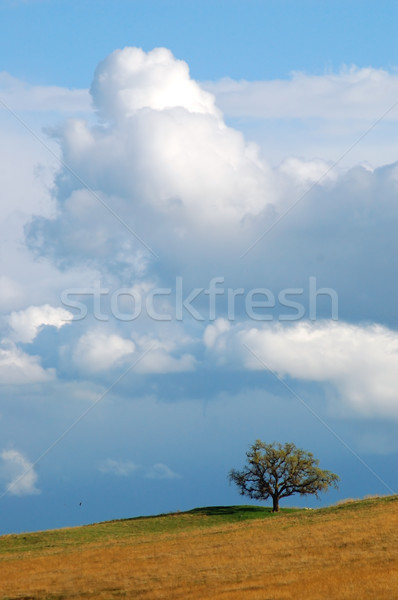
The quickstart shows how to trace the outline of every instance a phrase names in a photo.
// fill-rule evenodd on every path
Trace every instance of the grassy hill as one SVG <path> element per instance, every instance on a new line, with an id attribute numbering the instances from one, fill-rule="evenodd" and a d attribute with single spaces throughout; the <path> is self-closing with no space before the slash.
<path id="1" fill-rule="evenodd" d="M 180 513 L 113 521 L 81 527 L 0 537 L 0 599 L 111 599 L 118 598 L 187 600 L 191 599 L 238 600 L 317 599 L 393 599 L 398 588 L 398 495 L 352 502 L 317 510 L 285 509 L 274 515 L 269 508 L 250 506 L 208 507 Z"/>

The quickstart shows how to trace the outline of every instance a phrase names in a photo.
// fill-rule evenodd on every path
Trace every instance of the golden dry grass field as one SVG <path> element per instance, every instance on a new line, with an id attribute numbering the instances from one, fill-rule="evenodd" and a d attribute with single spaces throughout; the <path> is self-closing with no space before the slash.
<path id="1" fill-rule="evenodd" d="M 185 600 L 275 600 L 279 599 L 312 600 L 392 600 L 398 597 L 398 496 L 347 503 L 325 509 L 288 511 L 273 515 L 266 509 L 250 507 L 219 507 L 156 517 L 108 522 L 85 527 L 0 537 L 0 599 L 106 599 L 125 598 L 148 600 L 156 599 Z"/>

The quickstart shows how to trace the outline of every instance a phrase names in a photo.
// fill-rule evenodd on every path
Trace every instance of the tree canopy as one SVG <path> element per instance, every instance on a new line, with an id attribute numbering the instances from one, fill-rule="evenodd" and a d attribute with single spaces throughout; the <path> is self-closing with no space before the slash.
<path id="1" fill-rule="evenodd" d="M 319 461 L 311 453 L 297 447 L 292 443 L 275 443 L 268 444 L 257 439 L 246 454 L 248 464 L 241 470 L 232 469 L 229 473 L 229 480 L 237 485 L 241 494 L 257 500 L 265 500 L 271 497 L 273 501 L 273 511 L 278 512 L 280 499 L 296 494 L 305 495 L 314 495 L 318 497 L 320 493 L 328 490 L 330 486 L 336 487 L 339 477 L 330 471 L 319 469 Z"/>

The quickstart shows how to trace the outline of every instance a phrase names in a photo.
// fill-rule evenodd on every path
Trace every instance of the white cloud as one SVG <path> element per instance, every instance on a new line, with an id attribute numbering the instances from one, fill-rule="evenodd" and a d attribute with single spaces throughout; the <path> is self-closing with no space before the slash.
<path id="1" fill-rule="evenodd" d="M 20 300 L 23 296 L 22 291 L 20 284 L 9 277 L 5 275 L 0 275 L 0 287 L 1 291 L 0 300 L 0 310 L 5 310 L 9 309 L 14 306 L 16 302 Z"/>
<path id="2" fill-rule="evenodd" d="M 215 344 L 218 339 L 219 342 L 219 335 L 230 330 L 231 324 L 226 319 L 220 318 L 213 323 L 207 326 L 204 332 L 204 336 L 203 338 L 205 346 L 211 349 Z"/>
<path id="3" fill-rule="evenodd" d="M 308 190 L 331 165 L 321 160 L 289 159 L 273 171 L 238 131 L 226 126 L 221 116 L 211 112 L 195 112 L 191 100 L 182 107 L 153 108 L 152 92 L 158 85 L 161 99 L 163 93 L 153 56 L 134 49 L 126 49 L 113 54 L 99 68 L 92 88 L 97 106 L 123 116 L 102 127 L 92 127 L 85 121 L 69 121 L 63 132 L 62 145 L 65 159 L 96 192 L 160 257 L 157 263 L 144 246 L 101 206 L 100 202 L 64 170 L 61 185 L 57 189 L 59 215 L 54 219 L 36 219 L 30 230 L 30 242 L 61 262 L 94 265 L 133 285 L 145 276 L 156 283 L 175 273 L 182 275 L 186 286 L 206 285 L 215 273 L 228 274 L 232 286 L 270 287 L 277 293 L 281 287 L 297 287 L 314 274 L 339 291 L 351 287 L 363 290 L 361 301 L 370 303 L 380 284 L 376 282 L 385 268 L 385 262 L 379 261 L 377 278 L 366 277 L 363 265 L 375 263 L 381 256 L 375 245 L 379 238 L 387 248 L 394 236 L 397 211 L 394 167 L 372 171 L 361 167 L 348 171 L 332 172 L 306 194 Z M 188 71 L 166 51 L 167 69 L 174 73 L 164 84 L 169 95 L 173 86 L 176 99 L 180 88 L 191 82 Z M 239 257 L 260 237 L 262 241 L 239 263 Z M 201 103 L 200 88 L 193 81 L 197 93 L 196 102 Z M 276 221 L 278 226 L 269 235 L 263 236 Z M 286 217 L 281 216 L 295 204 Z"/>
<path id="4" fill-rule="evenodd" d="M 118 476 L 127 477 L 141 467 L 129 461 L 124 461 L 111 459 L 107 459 L 100 465 L 99 470 L 104 473 L 112 474 Z"/>
<path id="5" fill-rule="evenodd" d="M 23 128 L 15 116 L 0 106 L 0 186 L 1 190 L 0 217 L 0 254 L 8 258 L 1 264 L 0 289 L 0 310 L 6 312 L 25 308 L 30 305 L 55 304 L 59 303 L 59 289 L 79 285 L 77 272 L 81 270 L 81 277 L 86 283 L 89 270 L 86 266 L 78 265 L 73 275 L 71 270 L 58 270 L 52 261 L 34 256 L 26 246 L 25 229 L 33 217 L 51 219 L 55 217 L 55 200 L 53 196 L 54 181 L 60 165 L 56 158 L 61 155 L 59 140 L 48 136 L 43 130 L 65 118 L 65 113 L 57 103 L 46 101 L 47 88 L 42 88 L 43 94 L 36 97 L 29 92 L 30 87 L 3 74 L 0 78 L 0 95 L 6 102 L 36 135 L 44 141 L 42 145 L 28 129 Z M 75 103 L 71 103 L 70 110 L 75 116 L 77 107 Z"/>
<path id="6" fill-rule="evenodd" d="M 236 81 L 226 78 L 216 82 L 207 82 L 202 85 L 216 96 L 218 104 L 228 116 L 245 116 L 270 119 L 281 118 L 363 119 L 377 119 L 395 104 L 398 96 L 398 74 L 372 68 L 358 68 L 354 66 L 348 68 L 344 68 L 338 73 L 328 73 L 321 75 L 312 75 L 300 72 L 294 72 L 289 80 L 253 81 Z M 385 115 L 387 120 L 398 120 L 398 106 Z"/>
<path id="7" fill-rule="evenodd" d="M 116 50 L 98 65 L 91 91 L 96 106 L 106 119 L 112 118 L 123 119 L 130 116 L 139 110 L 147 108 L 160 111 L 178 107 L 183 108 L 190 112 L 216 115 L 220 114 L 216 108 L 213 95 L 201 89 L 197 83 L 190 79 L 188 65 L 184 61 L 175 59 L 170 50 L 163 48 L 157 48 L 147 53 L 139 48 L 128 47 L 121 50 Z"/>
<path id="8" fill-rule="evenodd" d="M 145 355 L 137 364 L 136 371 L 140 373 L 148 374 L 177 373 L 181 372 L 192 371 L 195 369 L 196 361 L 195 357 L 190 354 L 184 354 L 180 357 L 177 358 L 169 355 L 164 351 L 160 350 L 154 350 Z"/>
<path id="9" fill-rule="evenodd" d="M 9 324 L 13 330 L 11 336 L 14 341 L 18 342 L 29 343 L 33 341 L 41 329 L 45 326 L 52 326 L 59 329 L 72 320 L 74 316 L 70 312 L 60 307 L 53 307 L 47 304 L 42 306 L 31 306 L 24 310 L 16 312 L 12 312 L 8 319 Z"/>
<path id="10" fill-rule="evenodd" d="M 139 336 L 135 338 L 142 354 L 142 358 L 137 363 L 134 371 L 145 374 L 157 374 L 185 372 L 194 370 L 197 364 L 195 357 L 189 353 L 183 353 L 179 356 L 173 356 L 173 353 L 180 353 L 183 346 L 193 341 L 188 337 L 181 337 L 178 331 L 171 332 L 172 337 L 165 339 L 159 339 L 149 335 Z"/>
<path id="11" fill-rule="evenodd" d="M 130 461 L 109 459 L 107 459 L 100 465 L 99 470 L 104 473 L 123 477 L 127 477 L 134 473 L 139 474 L 149 479 L 176 479 L 181 477 L 166 465 L 162 463 L 157 463 L 148 468 L 141 465 L 138 465 Z"/>
<path id="12" fill-rule="evenodd" d="M 227 126 L 211 95 L 190 78 L 188 67 L 163 48 L 149 53 L 128 48 L 114 52 L 98 66 L 91 90 L 95 106 L 106 123 L 92 125 L 92 120 L 69 120 L 59 135 L 63 158 L 119 217 L 159 254 L 158 262 L 89 191 L 64 168 L 55 182 L 56 212 L 49 204 L 40 211 L 35 203 L 34 212 L 39 213 L 30 230 L 30 243 L 51 259 L 27 263 L 27 278 L 44 280 L 44 287 L 62 288 L 77 277 L 69 265 L 88 265 L 87 272 L 102 271 L 103 278 L 136 291 L 139 299 L 157 285 L 174 287 L 176 274 L 183 276 L 184 294 L 201 285 L 207 286 L 211 277 L 225 274 L 229 286 L 247 288 L 265 286 L 277 294 L 282 288 L 305 286 L 310 275 L 316 275 L 321 285 L 336 288 L 347 320 L 372 318 L 376 321 L 393 322 L 395 284 L 387 257 L 392 254 L 396 235 L 397 205 L 397 165 L 374 170 L 362 167 L 331 173 L 305 195 L 306 190 L 330 167 L 327 161 L 289 158 L 274 170 L 261 158 L 256 147 L 247 143 L 241 133 Z M 174 344 L 165 344 L 165 324 L 140 317 L 134 324 L 134 334 L 126 324 L 118 323 L 118 334 L 100 331 L 82 333 L 83 323 L 75 326 L 76 338 L 71 344 L 74 363 L 91 374 L 115 367 L 154 344 L 135 369 L 143 373 L 185 372 L 198 368 L 201 350 L 184 347 L 176 331 L 167 332 Z M 334 76 L 315 77 L 295 75 L 290 82 L 270 82 L 274 111 L 285 119 L 293 109 L 317 116 L 317 109 L 335 125 L 334 100 L 346 102 L 348 119 L 363 90 L 380 85 L 379 101 L 367 94 L 362 112 L 368 118 L 373 112 L 370 102 L 383 102 L 395 87 L 395 75 L 353 69 Z M 227 360 L 229 350 L 227 323 L 220 320 L 207 328 L 204 337 L 208 355 L 218 350 L 217 363 Z M 204 323 L 184 324 L 180 327 L 201 338 Z M 19 292 L 12 284 L 14 268 L 7 273 L 9 300 Z M 23 330 L 18 339 L 32 338 L 37 330 L 34 322 Z M 173 295 L 158 298 L 161 309 L 173 308 Z M 313 97 L 312 106 L 298 106 L 298 98 Z M 240 261 L 239 256 L 261 237 L 261 241 Z M 132 306 L 125 297 L 119 302 L 122 312 Z M 24 294 L 37 293 L 33 280 Z M 79 282 L 93 279 L 80 271 Z M 264 237 L 264 233 L 280 218 L 276 228 Z M 62 274 L 54 268 L 54 260 L 62 264 Z M 282 213 L 297 202 L 296 206 L 285 218 Z M 374 301 L 383 288 L 383 303 Z M 322 110 L 317 108 L 320 95 L 324 99 Z M 271 154 L 277 139 L 268 141 Z M 137 334 L 146 330 L 146 342 Z M 276 92 L 286 96 L 284 105 Z M 247 93 L 255 94 L 249 84 Z"/>
<path id="13" fill-rule="evenodd" d="M 123 364 L 131 358 L 135 351 L 135 345 L 133 341 L 124 338 L 117 334 L 110 334 L 96 330 L 91 330 L 80 337 L 76 345 L 73 356 L 75 364 L 80 368 L 86 371 L 94 373 L 113 368 Z"/>
<path id="14" fill-rule="evenodd" d="M 3 71 L 0 74 L 0 89 L 2 97 L 2 101 L 14 111 L 36 111 L 40 112 L 51 111 L 55 111 L 63 113 L 92 112 L 91 99 L 88 90 L 73 90 L 66 88 L 55 86 L 45 86 L 31 85 L 21 80 L 14 77 Z M 5 109 L 0 103 L 0 111 Z"/>
<path id="15" fill-rule="evenodd" d="M 286 177 L 287 182 L 300 186 L 303 191 L 308 190 L 309 185 L 321 181 L 323 182 L 337 179 L 339 171 L 331 169 L 332 164 L 318 159 L 314 160 L 305 160 L 295 157 L 291 157 L 283 161 L 278 169 L 279 173 Z"/>
<path id="16" fill-rule="evenodd" d="M 1 460 L 0 467 L 0 477 L 5 483 L 5 490 L 10 494 L 18 496 L 31 495 L 41 493 L 37 486 L 37 482 L 38 476 L 31 462 L 20 452 L 16 450 L 3 450 L 0 455 Z"/>
<path id="17" fill-rule="evenodd" d="M 4 232 L 9 243 L 11 233 L 10 224 L 16 229 L 20 240 L 24 238 L 22 226 L 31 218 L 32 214 L 49 217 L 53 216 L 54 208 L 54 200 L 51 196 L 50 190 L 58 165 L 55 157 L 45 148 L 38 144 L 37 140 L 28 132 L 21 130 L 19 123 L 0 112 L 0 126 L 2 133 L 0 140 L 1 162 L 0 180 L 2 189 L 2 201 L 0 205 L 0 225 L 6 225 Z M 52 138 L 44 141 L 50 150 L 56 155 L 60 154 L 58 145 Z"/>
<path id="18" fill-rule="evenodd" d="M 370 68 L 343 67 L 339 72 L 314 75 L 303 73 L 293 73 L 289 79 L 248 82 L 225 79 L 215 82 L 201 83 L 204 88 L 215 94 L 218 106 L 223 110 L 230 123 L 237 123 L 247 138 L 254 141 L 260 146 L 263 156 L 273 165 L 278 165 L 288 157 L 301 157 L 312 160 L 319 157 L 332 163 L 339 159 L 339 166 L 350 167 L 364 162 L 376 167 L 397 161 L 396 142 L 398 131 L 398 108 L 395 104 L 398 93 L 398 74 L 395 68 L 391 72 Z"/>
<path id="19" fill-rule="evenodd" d="M 40 358 L 37 356 L 32 356 L 25 353 L 13 344 L 8 342 L 3 342 L 3 348 L 0 347 L 0 384 L 7 385 L 31 384 L 35 383 L 51 381 L 55 377 L 55 373 L 54 369 L 44 369 L 40 364 Z"/>
<path id="20" fill-rule="evenodd" d="M 180 478 L 180 475 L 171 470 L 168 466 L 162 463 L 157 463 L 152 466 L 147 472 L 145 476 L 151 479 L 173 479 Z"/>
<path id="21" fill-rule="evenodd" d="M 274 177 L 268 165 L 260 159 L 256 145 L 246 143 L 240 132 L 226 126 L 221 115 L 214 107 L 214 98 L 190 79 L 187 64 L 175 59 L 168 50 L 159 49 L 147 54 L 138 49 L 126 48 L 111 55 L 98 68 L 92 87 L 94 102 L 100 113 L 110 121 L 106 127 L 92 127 L 84 120 L 69 120 L 62 131 L 63 159 L 102 200 L 150 246 L 158 246 L 161 253 L 173 252 L 170 236 L 188 246 L 193 234 L 201 235 L 211 227 L 211 239 L 218 235 L 217 245 L 230 227 L 240 227 L 242 218 L 259 214 L 275 200 Z M 124 261 L 131 266 L 137 252 L 146 251 L 145 247 L 105 210 L 98 200 L 64 169 L 61 185 L 58 189 L 58 215 L 56 219 L 36 219 L 30 230 L 30 244 L 56 255 L 61 260 L 82 257 L 103 263 Z"/>
<path id="22" fill-rule="evenodd" d="M 398 404 L 396 395 L 398 367 L 398 333 L 378 325 L 362 326 L 339 322 L 324 321 L 314 323 L 302 322 L 292 325 L 278 326 L 250 327 L 245 325 L 220 334 L 213 344 L 213 351 L 216 356 L 224 354 L 227 348 L 227 355 L 231 362 L 241 364 L 249 370 L 264 370 L 268 368 L 278 373 L 280 377 L 288 376 L 296 379 L 328 383 L 332 384 L 338 392 L 342 402 L 347 403 L 357 411 L 365 415 L 398 416 Z"/>

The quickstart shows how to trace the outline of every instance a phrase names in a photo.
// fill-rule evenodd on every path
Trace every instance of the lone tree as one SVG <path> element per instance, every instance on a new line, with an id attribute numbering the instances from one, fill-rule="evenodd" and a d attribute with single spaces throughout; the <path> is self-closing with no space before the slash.
<path id="1" fill-rule="evenodd" d="M 279 511 L 279 499 L 295 494 L 306 495 L 312 494 L 318 497 L 320 492 L 327 491 L 330 486 L 336 487 L 339 477 L 334 473 L 318 468 L 319 460 L 315 459 L 312 453 L 299 449 L 292 443 L 283 444 L 277 443 L 267 444 L 258 439 L 246 454 L 247 458 L 247 466 L 240 471 L 232 469 L 229 474 L 229 480 L 237 485 L 240 489 L 240 494 L 258 500 L 265 500 L 271 497 L 273 501 L 273 512 Z"/>

